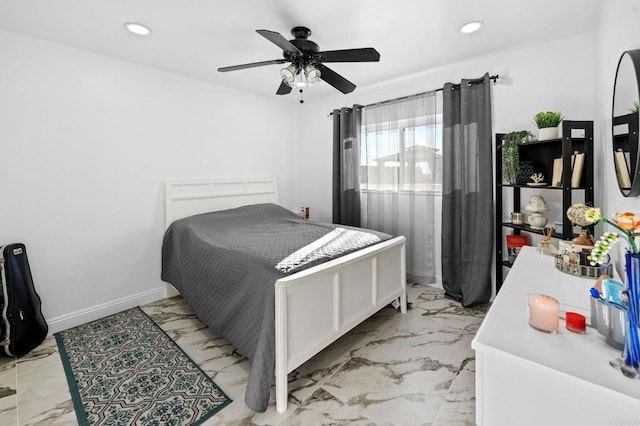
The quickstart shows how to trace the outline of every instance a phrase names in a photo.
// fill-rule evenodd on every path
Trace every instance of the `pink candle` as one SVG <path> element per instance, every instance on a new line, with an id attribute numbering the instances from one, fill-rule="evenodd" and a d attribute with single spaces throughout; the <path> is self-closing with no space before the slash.
<path id="1" fill-rule="evenodd" d="M 558 302 L 555 298 L 542 294 L 528 294 L 529 320 L 529 324 L 533 327 L 539 330 L 552 333 L 558 332 L 559 326 L 559 306 Z"/>

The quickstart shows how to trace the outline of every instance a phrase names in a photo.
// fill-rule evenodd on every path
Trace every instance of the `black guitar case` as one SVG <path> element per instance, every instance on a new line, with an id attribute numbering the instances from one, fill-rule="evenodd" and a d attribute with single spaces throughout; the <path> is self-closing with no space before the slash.
<path id="1" fill-rule="evenodd" d="M 48 326 L 41 312 L 41 300 L 35 290 L 24 244 L 11 244 L 1 248 L 0 259 L 0 276 L 2 287 L 1 307 L 2 317 L 0 323 L 0 353 L 7 356 L 18 357 L 26 354 L 35 348 L 46 338 L 48 331 Z"/>

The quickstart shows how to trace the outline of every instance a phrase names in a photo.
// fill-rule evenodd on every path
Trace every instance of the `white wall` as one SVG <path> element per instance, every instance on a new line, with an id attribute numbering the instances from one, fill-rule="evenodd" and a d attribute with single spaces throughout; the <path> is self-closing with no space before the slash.
<path id="1" fill-rule="evenodd" d="M 331 164 L 332 152 L 332 124 L 328 114 L 332 109 L 355 104 L 367 104 L 439 88 L 447 81 L 459 82 L 460 78 L 473 78 L 481 76 L 486 72 L 510 76 L 510 85 L 500 83 L 493 87 L 493 132 L 506 132 L 523 129 L 534 131 L 535 127 L 532 122 L 533 115 L 539 111 L 560 110 L 568 119 L 581 120 L 595 120 L 595 76 L 594 33 L 585 33 L 573 37 L 512 51 L 498 52 L 494 55 L 475 58 L 374 86 L 358 88 L 349 95 L 343 95 L 338 92 L 333 96 L 315 99 L 309 94 L 304 105 L 298 135 L 295 204 L 311 206 L 312 215 L 321 220 L 331 220 L 331 168 L 326 165 Z M 339 72 L 339 65 L 334 65 L 334 69 Z"/>
<path id="2" fill-rule="evenodd" d="M 605 0 L 598 27 L 596 48 L 597 66 L 597 118 L 600 125 L 600 136 L 604 143 L 600 146 L 601 152 L 596 154 L 598 160 L 596 175 L 597 182 L 603 182 L 603 186 L 596 186 L 597 192 L 597 205 L 601 206 L 603 213 L 610 215 L 618 211 L 640 212 L 640 197 L 632 198 L 624 198 L 618 189 L 612 155 L 611 117 L 612 113 L 612 99 L 616 68 L 620 56 L 625 50 L 640 49 L 640 2 L 633 0 Z M 618 243 L 615 249 L 615 258 L 618 270 L 624 276 L 624 263 L 623 254 L 627 245 L 623 243 Z M 598 225 L 597 230 L 599 235 L 605 230 L 614 231 L 607 226 Z"/>
<path id="3" fill-rule="evenodd" d="M 282 205 L 294 208 L 291 164 L 293 160 L 291 122 L 298 110 L 287 104 L 51 43 L 6 32 L 0 32 L 0 185 L 2 197 L 0 212 L 0 244 L 22 241 L 26 244 L 37 289 L 43 301 L 43 312 L 54 330 L 88 319 L 92 314 L 98 315 L 161 296 L 160 250 L 164 227 L 162 182 L 167 178 L 277 176 Z M 119 304 L 114 302 L 121 298 L 131 298 Z M 74 314 L 87 314 L 73 319 Z"/>

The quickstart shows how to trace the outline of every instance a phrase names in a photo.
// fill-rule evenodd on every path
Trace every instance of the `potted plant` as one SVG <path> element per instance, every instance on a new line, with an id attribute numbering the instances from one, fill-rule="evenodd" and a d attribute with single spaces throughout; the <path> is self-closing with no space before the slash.
<path id="1" fill-rule="evenodd" d="M 534 122 L 539 130 L 539 135 L 538 139 L 541 140 L 554 139 L 559 137 L 559 132 L 558 127 L 560 123 L 564 118 L 560 112 L 550 111 L 536 113 L 534 117 Z"/>
<path id="2" fill-rule="evenodd" d="M 520 131 L 513 131 L 503 136 L 502 141 L 502 155 L 503 177 L 505 181 L 515 185 L 519 170 L 519 152 L 518 145 L 528 138 L 534 136 L 528 131 L 522 130 Z"/>

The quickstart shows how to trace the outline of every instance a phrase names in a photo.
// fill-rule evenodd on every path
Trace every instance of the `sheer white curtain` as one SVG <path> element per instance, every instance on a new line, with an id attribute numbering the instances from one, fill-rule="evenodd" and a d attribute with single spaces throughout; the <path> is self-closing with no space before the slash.
<path id="1" fill-rule="evenodd" d="M 411 279 L 432 284 L 440 275 L 440 236 L 442 180 L 442 93 L 434 91 L 363 108 L 360 141 L 360 178 L 361 226 L 386 232 L 394 236 L 403 235 L 407 240 L 407 273 Z"/>

